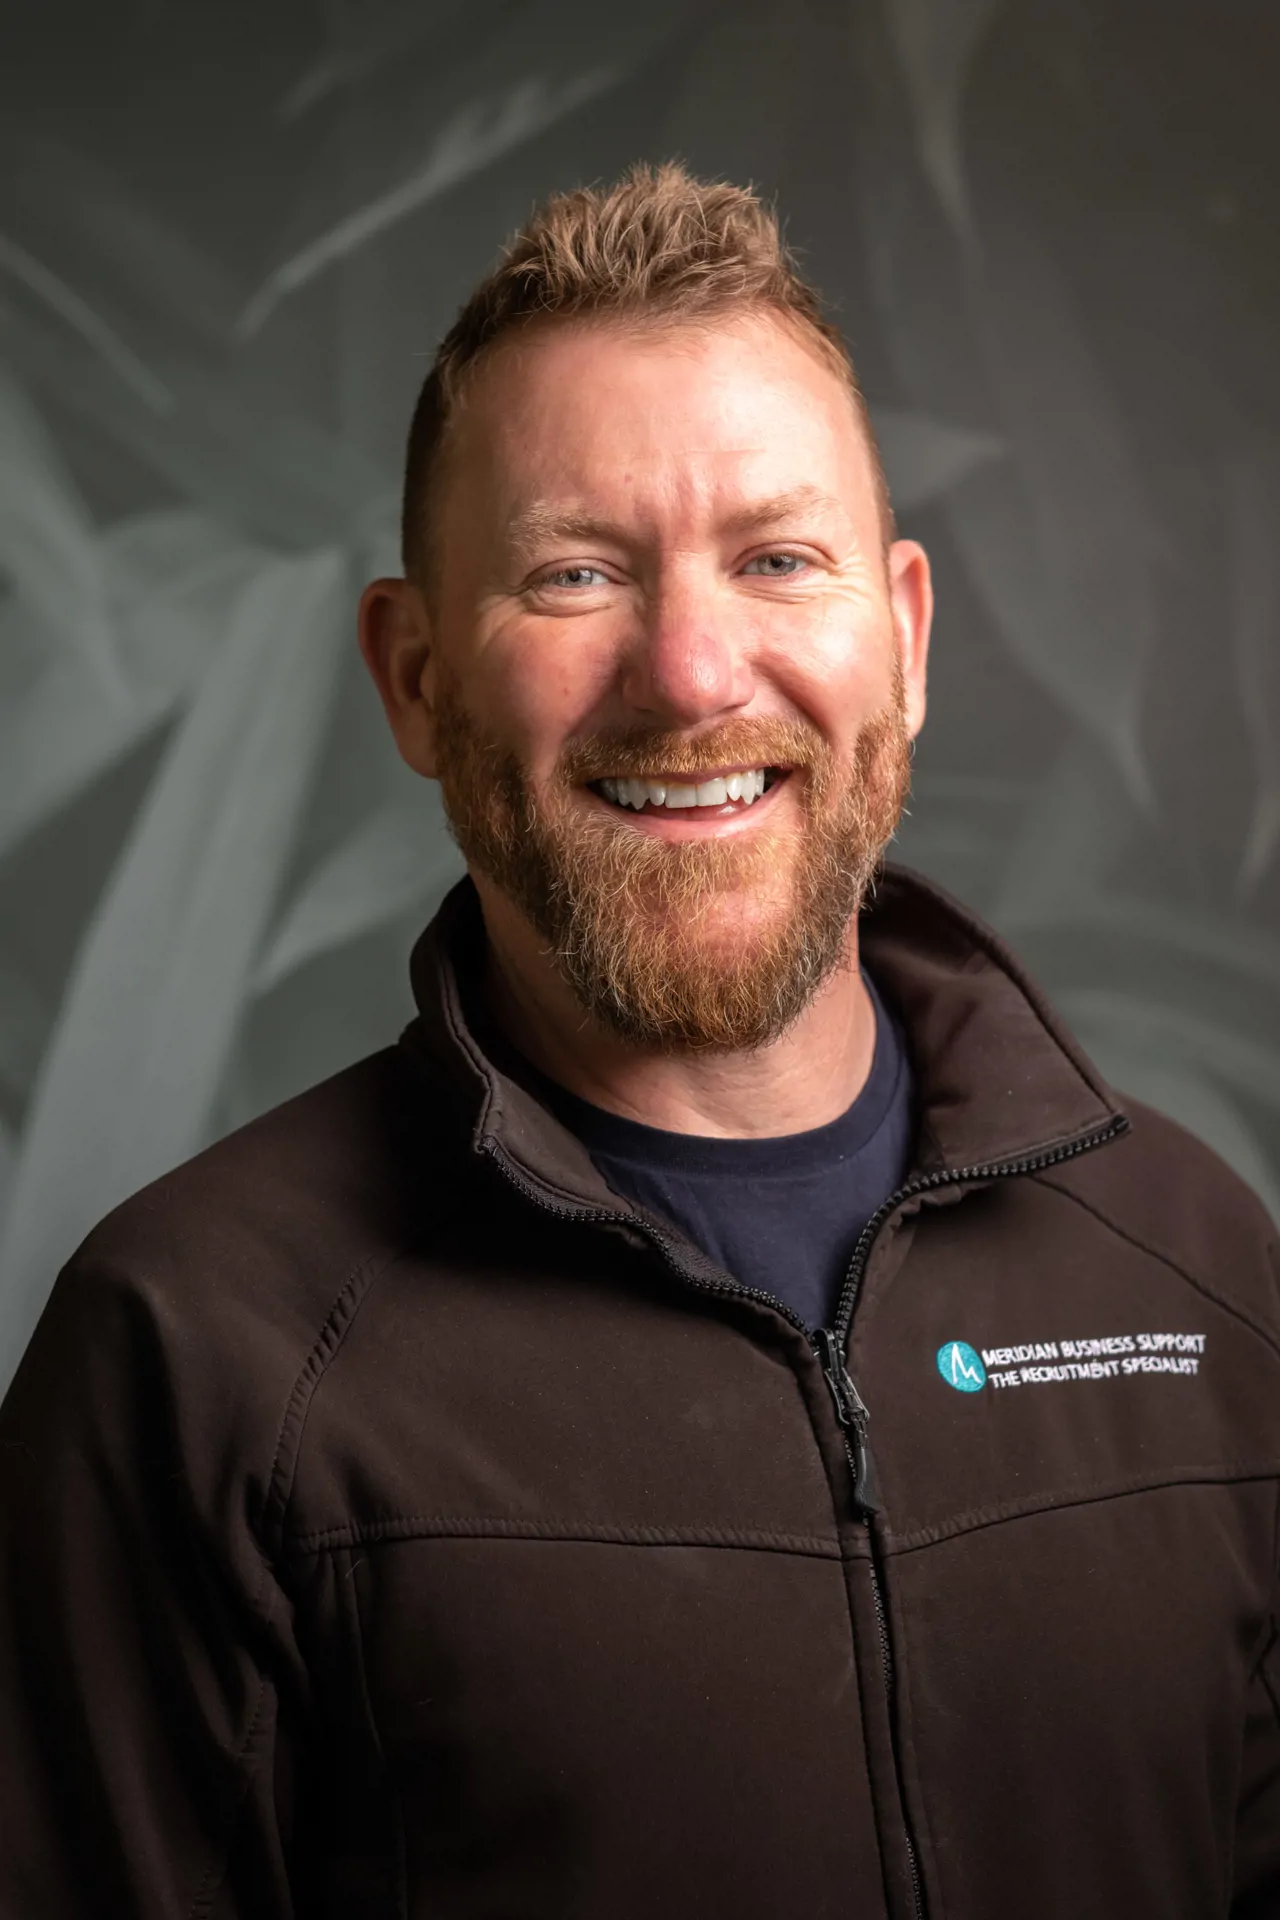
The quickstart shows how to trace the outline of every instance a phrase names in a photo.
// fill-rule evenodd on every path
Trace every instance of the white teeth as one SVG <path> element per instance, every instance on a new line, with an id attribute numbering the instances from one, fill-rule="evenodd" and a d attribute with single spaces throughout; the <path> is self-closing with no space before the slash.
<path id="1" fill-rule="evenodd" d="M 665 781 L 631 777 L 604 777 L 598 783 L 601 793 L 614 804 L 639 810 L 648 805 L 686 811 L 698 807 L 719 807 L 731 801 L 750 805 L 765 791 L 766 774 L 762 767 L 694 784 L 675 784 Z"/>

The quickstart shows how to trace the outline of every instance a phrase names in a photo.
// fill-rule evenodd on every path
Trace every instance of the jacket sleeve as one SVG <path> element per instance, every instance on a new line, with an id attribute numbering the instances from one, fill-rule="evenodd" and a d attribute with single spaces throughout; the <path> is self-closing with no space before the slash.
<path id="1" fill-rule="evenodd" d="M 293 1913 L 288 1867 L 291 1788 L 304 1683 L 284 1597 L 248 1523 L 231 1394 L 222 1435 L 215 1397 L 208 1397 L 199 1471 L 181 1427 L 174 1375 L 175 1352 L 190 1372 L 201 1359 L 160 1301 L 120 1274 L 74 1263 L 60 1279 L 0 1414 L 0 1912 L 49 1920 L 164 1919 L 272 1920 Z"/>

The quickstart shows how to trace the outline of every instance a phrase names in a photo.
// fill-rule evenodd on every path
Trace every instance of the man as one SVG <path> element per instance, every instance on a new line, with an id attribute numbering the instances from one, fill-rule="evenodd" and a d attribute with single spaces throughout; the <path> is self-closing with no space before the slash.
<path id="1" fill-rule="evenodd" d="M 1280 1914 L 1280 1674 L 1275 1621 L 1280 1425 L 1280 1314 L 1263 1210 L 1209 1153 L 1151 1112 L 1120 1105 L 994 936 L 923 881 L 878 865 L 899 814 L 923 708 L 931 591 L 924 552 L 895 535 L 869 425 L 845 352 L 752 196 L 665 168 L 543 207 L 445 339 L 413 423 L 405 502 L 405 577 L 366 590 L 361 643 L 405 760 L 440 784 L 469 870 L 414 954 L 418 1016 L 401 1041 L 161 1179 L 97 1230 L 61 1278 L 5 1409 L 1 1911 L 18 1916 L 836 1916 L 1198 1920 Z"/>

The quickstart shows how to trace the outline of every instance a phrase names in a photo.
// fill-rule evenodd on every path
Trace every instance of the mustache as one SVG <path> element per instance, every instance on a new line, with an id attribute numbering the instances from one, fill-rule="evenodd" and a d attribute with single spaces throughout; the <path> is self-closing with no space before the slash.
<path id="1" fill-rule="evenodd" d="M 829 749 L 817 730 L 806 723 L 778 718 L 734 719 L 697 736 L 662 728 L 638 727 L 601 731 L 570 743 L 561 754 L 556 771 L 565 785 L 586 785 L 607 777 L 655 777 L 687 775 L 711 768 L 733 765 L 820 769 L 829 761 Z"/>

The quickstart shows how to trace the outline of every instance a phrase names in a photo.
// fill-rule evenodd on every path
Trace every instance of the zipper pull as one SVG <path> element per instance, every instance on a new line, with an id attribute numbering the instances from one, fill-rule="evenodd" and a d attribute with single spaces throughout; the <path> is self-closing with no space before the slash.
<path id="1" fill-rule="evenodd" d="M 854 1477 L 854 1500 L 865 1515 L 878 1514 L 882 1509 L 877 1473 L 868 1438 L 869 1412 L 846 1368 L 834 1334 L 829 1329 L 819 1329 L 813 1338 L 825 1379 L 833 1400 L 837 1419 L 842 1427 Z"/>

